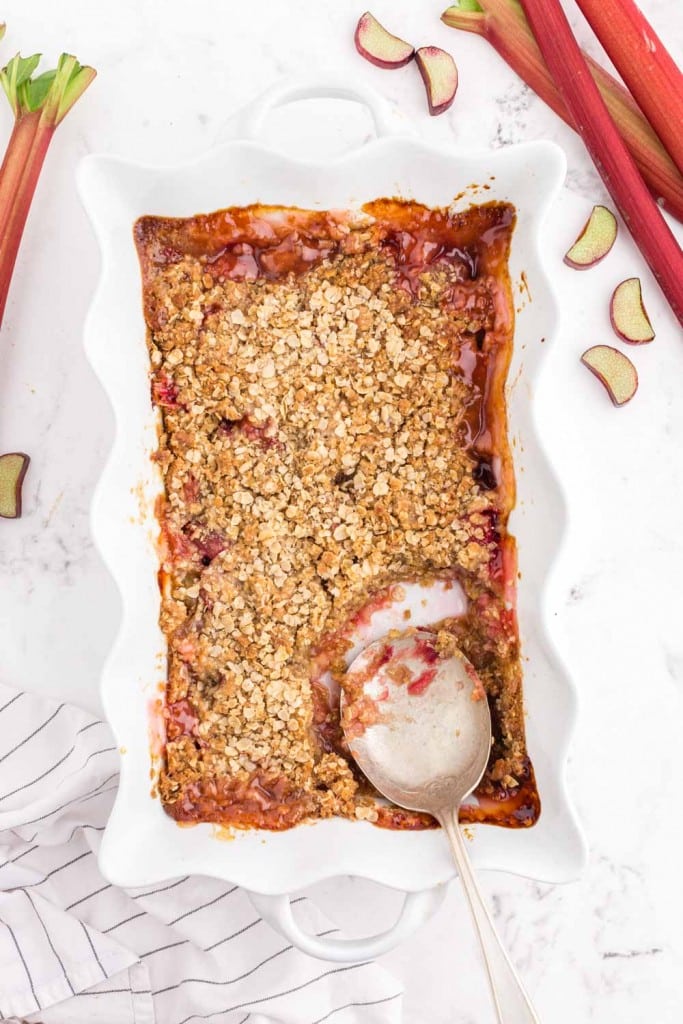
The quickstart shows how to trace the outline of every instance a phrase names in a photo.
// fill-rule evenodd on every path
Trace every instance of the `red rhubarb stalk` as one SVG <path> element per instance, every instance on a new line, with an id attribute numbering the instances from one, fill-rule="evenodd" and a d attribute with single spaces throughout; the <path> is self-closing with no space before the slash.
<path id="1" fill-rule="evenodd" d="M 14 112 L 15 123 L 0 171 L 0 325 L 3 317 L 15 262 L 32 200 L 46 153 L 57 127 L 94 78 L 96 73 L 92 68 L 81 66 L 74 56 L 63 54 L 60 58 L 56 70 L 32 77 L 40 58 L 38 54 L 28 58 L 14 57 L 0 73 L 0 81 Z"/>
<path id="2" fill-rule="evenodd" d="M 659 38 L 633 0 L 577 0 L 578 5 L 634 98 L 681 173 L 683 173 L 683 75 Z"/>
<path id="3" fill-rule="evenodd" d="M 522 5 L 549 70 L 602 178 L 633 238 L 651 269 L 679 322 L 683 325 L 683 253 L 649 192 L 612 119 L 585 61 L 558 0 L 522 0 Z"/>
<path id="4" fill-rule="evenodd" d="M 491 44 L 509 65 L 570 127 L 576 129 L 576 124 L 554 83 L 521 8 L 515 0 L 460 0 L 460 4 L 448 8 L 441 17 L 446 24 L 481 36 Z M 612 117 L 655 198 L 676 218 L 683 221 L 683 178 L 656 135 L 625 88 L 592 59 L 584 54 L 597 85 Z"/>

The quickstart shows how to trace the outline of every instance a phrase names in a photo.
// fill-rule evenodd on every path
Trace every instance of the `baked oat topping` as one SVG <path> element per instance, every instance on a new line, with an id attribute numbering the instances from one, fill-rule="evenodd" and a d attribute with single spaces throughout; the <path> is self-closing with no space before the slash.
<path id="1" fill-rule="evenodd" d="M 482 678 L 493 712 L 496 745 L 480 794 L 479 816 L 529 823 L 539 808 L 524 742 L 517 626 L 505 592 L 515 547 L 505 528 L 514 495 L 506 438 L 503 387 L 512 338 L 512 315 L 506 265 L 515 212 L 505 204 L 489 204 L 458 215 L 380 199 L 355 216 L 260 207 L 230 210 L 182 221 L 146 217 L 136 224 L 152 372 L 152 396 L 163 420 L 157 459 L 166 487 L 159 513 L 162 529 L 162 627 L 168 641 L 167 742 L 159 793 L 168 811 L 179 819 L 284 828 L 304 818 L 339 814 L 403 828 L 425 825 L 424 817 L 377 806 L 371 789 L 355 769 L 340 731 L 338 709 L 320 678 L 327 669 L 343 686 L 343 657 L 353 617 L 404 580 L 457 577 L 470 601 L 468 616 L 443 623 L 436 639 L 441 651 L 457 641 Z"/>

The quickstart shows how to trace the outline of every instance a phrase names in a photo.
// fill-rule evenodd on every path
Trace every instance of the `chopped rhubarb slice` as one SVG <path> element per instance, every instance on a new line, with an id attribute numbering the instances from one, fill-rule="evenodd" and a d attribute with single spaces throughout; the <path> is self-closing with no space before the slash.
<path id="1" fill-rule="evenodd" d="M 583 353 L 581 360 L 601 382 L 607 391 L 614 405 L 621 406 L 627 403 L 635 395 L 638 385 L 637 371 L 629 358 L 621 352 L 609 346 L 599 345 L 591 348 Z"/>
<path id="2" fill-rule="evenodd" d="M 438 47 L 428 46 L 417 50 L 415 56 L 418 67 L 426 88 L 430 114 L 434 116 L 442 113 L 451 106 L 455 97 L 458 85 L 458 74 L 456 65 L 451 55 Z"/>
<path id="3" fill-rule="evenodd" d="M 409 63 L 414 55 L 414 47 L 400 38 L 389 33 L 374 17 L 370 12 L 365 12 L 359 20 L 356 29 L 354 39 L 357 50 L 362 56 L 376 66 L 386 69 L 394 69 L 402 67 Z"/>
<path id="4" fill-rule="evenodd" d="M 655 334 L 644 306 L 642 298 L 641 282 L 639 278 L 629 278 L 618 284 L 612 296 L 610 304 L 610 315 L 612 326 L 619 337 L 631 344 L 643 344 L 654 340 Z"/>
<path id="5" fill-rule="evenodd" d="M 7 518 L 17 518 L 21 517 L 22 501 L 22 485 L 30 460 L 25 453 L 7 453 L 0 456 L 0 517 Z"/>
<path id="6" fill-rule="evenodd" d="M 575 269 L 586 269 L 593 266 L 603 259 L 611 249 L 617 237 L 617 222 L 613 213 L 607 208 L 601 205 L 595 205 L 588 220 L 578 238 L 565 255 L 564 262 Z"/>
<path id="7" fill-rule="evenodd" d="M 178 388 L 174 382 L 164 375 L 160 376 L 152 380 L 151 386 L 152 398 L 153 402 L 158 406 L 169 408 L 176 408 L 178 405 Z"/>

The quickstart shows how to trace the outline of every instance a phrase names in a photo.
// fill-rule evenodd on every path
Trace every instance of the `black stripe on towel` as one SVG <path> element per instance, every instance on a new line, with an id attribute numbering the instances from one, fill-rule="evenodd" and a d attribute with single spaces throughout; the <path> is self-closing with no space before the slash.
<path id="1" fill-rule="evenodd" d="M 101 962 L 88 930 L 84 923 L 79 921 L 80 924 L 96 961 L 102 972 L 103 978 L 107 977 L 106 972 Z"/>
<path id="2" fill-rule="evenodd" d="M 0 797 L 0 801 L 6 799 L 31 786 L 35 783 L 43 779 L 67 760 L 76 748 L 75 743 L 67 753 L 60 758 L 57 762 L 37 777 L 23 784 L 15 789 L 4 794 Z"/>
<path id="3" fill-rule="evenodd" d="M 181 940 L 156 948 L 141 954 L 141 960 L 160 952 L 173 948 L 187 944 L 189 944 L 189 940 Z"/>
<path id="4" fill-rule="evenodd" d="M 187 1024 L 190 1020 L 197 1019 L 205 1020 L 210 1017 L 257 1005 L 284 996 L 300 991 L 317 982 L 329 976 L 361 968 L 369 965 L 372 961 L 367 961 L 362 963 L 333 968 L 295 987 L 253 1000 L 248 1001 L 205 1014 L 191 1014 L 178 1023 Z"/>
<path id="5" fill-rule="evenodd" d="M 0 762 L 4 761 L 9 756 L 42 731 L 50 722 L 54 720 L 61 710 L 66 706 L 62 702 L 57 708 L 44 722 L 31 733 L 23 739 L 12 748 L 0 757 Z"/>
<path id="6" fill-rule="evenodd" d="M 22 823 L 22 827 L 26 825 L 42 821 L 72 805 L 82 803 L 96 796 L 101 795 L 115 790 L 118 786 L 113 786 L 106 789 L 100 788 L 113 778 L 117 778 L 119 773 L 115 772 L 106 779 L 99 783 L 94 789 L 83 795 L 68 801 L 59 807 L 51 809 L 43 815 L 29 821 Z M 33 842 L 41 832 L 39 831 L 27 842 Z"/>
<path id="7" fill-rule="evenodd" d="M 28 891 L 23 890 L 40 924 L 52 952 L 59 964 L 72 995 L 75 994 L 75 991 L 69 977 L 64 964 L 53 944 L 45 924 L 34 903 Z"/>
<path id="8" fill-rule="evenodd" d="M 104 721 L 98 720 L 94 720 L 87 724 L 77 731 L 76 735 L 79 735 L 86 731 L 95 726 L 101 725 L 105 725 Z"/>
<path id="9" fill-rule="evenodd" d="M 35 992 L 32 978 L 26 962 L 13 930 L 7 922 L 0 922 L 7 928 L 20 958 L 29 981 L 31 992 L 36 1003 L 37 1008 L 40 1008 L 40 1004 L 38 1000 Z"/>
<path id="10" fill-rule="evenodd" d="M 132 895 L 131 899 L 138 899 L 143 898 L 167 891 L 187 881 L 190 876 L 185 876 L 166 886 L 149 892 L 139 893 Z"/>
<path id="11" fill-rule="evenodd" d="M 113 931 L 131 921 L 141 917 L 145 916 L 146 912 L 142 910 L 141 912 L 134 914 L 127 918 L 107 928 L 102 930 L 102 934 L 108 934 Z"/>
<path id="12" fill-rule="evenodd" d="M 357 1002 L 352 1002 L 336 1008 L 330 1011 L 324 1016 L 319 1018 L 315 1021 L 310 1024 L 321 1024 L 326 1021 L 335 1014 L 345 1009 L 378 1005 L 392 1001 L 400 997 L 403 993 L 399 992 L 391 996 L 369 1001 Z"/>
<path id="13" fill-rule="evenodd" d="M 171 926 L 199 911 L 205 908 L 213 905 L 229 895 L 237 891 L 238 886 L 233 886 L 233 887 L 225 891 L 218 896 L 204 904 L 193 908 L 185 912 L 167 923 Z"/>
<path id="14" fill-rule="evenodd" d="M 183 979 L 178 983 L 152 992 L 152 996 L 158 996 L 167 992 L 176 990 L 185 984 L 190 983 L 197 983 L 206 984 L 214 986 L 221 986 L 234 984 L 244 979 L 254 973 L 262 967 L 294 948 L 292 945 L 287 945 L 245 972 L 233 978 L 221 981 L 212 979 L 188 978 Z M 315 934 L 320 938 L 338 931 L 338 928 L 332 928 Z"/>
<path id="15" fill-rule="evenodd" d="M 262 918 L 258 918 L 237 931 L 216 942 L 210 946 L 205 948 L 205 952 L 210 952 L 218 946 L 239 936 L 262 922 Z M 291 900 L 291 905 L 294 905 L 305 900 L 308 897 L 301 896 Z"/>
<path id="16" fill-rule="evenodd" d="M 70 910 L 102 892 L 108 889 L 112 888 L 111 884 L 105 884 L 105 885 L 96 890 L 91 892 L 80 898 L 76 901 L 64 908 L 65 912 Z"/>
<path id="17" fill-rule="evenodd" d="M 9 707 L 23 695 L 23 691 L 18 693 L 12 698 L 4 705 L 0 709 L 0 714 L 4 711 Z"/>
<path id="18" fill-rule="evenodd" d="M 0 797 L 0 801 L 8 798 L 42 780 L 67 760 L 76 749 L 77 745 L 75 743 L 68 752 L 58 761 L 39 776 L 9 792 Z M 100 754 L 116 750 L 116 747 L 111 746 L 90 753 L 82 764 L 73 772 L 82 771 L 92 758 Z"/>

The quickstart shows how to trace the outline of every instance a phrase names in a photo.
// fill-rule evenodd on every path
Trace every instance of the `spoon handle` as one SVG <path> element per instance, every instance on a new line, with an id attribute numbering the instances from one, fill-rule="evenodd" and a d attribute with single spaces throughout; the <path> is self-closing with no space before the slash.
<path id="1" fill-rule="evenodd" d="M 449 808 L 442 811 L 438 816 L 448 838 L 470 908 L 483 953 L 499 1024 L 541 1024 L 515 970 L 501 942 L 480 891 L 468 854 L 465 841 L 458 822 L 458 810 Z"/>

